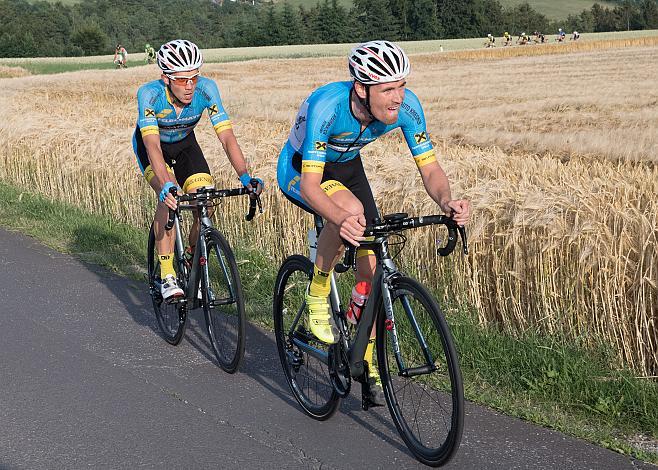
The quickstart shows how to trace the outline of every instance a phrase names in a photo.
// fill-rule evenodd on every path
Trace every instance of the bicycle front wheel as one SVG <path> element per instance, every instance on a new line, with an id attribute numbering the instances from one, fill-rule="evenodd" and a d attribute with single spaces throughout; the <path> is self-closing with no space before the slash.
<path id="1" fill-rule="evenodd" d="M 424 287 L 413 279 L 401 277 L 392 281 L 390 292 L 395 322 L 387 322 L 383 302 L 378 308 L 377 341 L 378 364 L 388 407 L 396 426 L 407 446 L 419 461 L 431 466 L 439 466 L 444 464 L 454 455 L 460 444 L 463 429 L 464 411 L 463 386 L 457 355 L 449 328 L 437 303 Z"/>
<path id="2" fill-rule="evenodd" d="M 201 286 L 202 302 L 209 336 L 214 353 L 221 368 L 228 373 L 233 373 L 237 371 L 244 356 L 245 340 L 245 328 L 246 318 L 243 292 L 238 270 L 234 255 L 227 241 L 217 230 L 213 229 L 206 235 L 207 253 L 207 262 Z"/>
<path id="3" fill-rule="evenodd" d="M 297 254 L 286 259 L 280 269 L 276 280 L 273 304 L 274 326 L 278 352 L 286 378 L 293 394 L 305 413 L 318 420 L 326 420 L 335 412 L 339 405 L 340 399 L 332 384 L 326 359 L 328 352 L 328 346 L 315 338 L 308 326 L 308 313 L 305 302 L 305 294 L 313 273 L 313 263 L 307 258 Z"/>
<path id="4" fill-rule="evenodd" d="M 186 324 L 187 312 L 187 308 L 185 302 L 178 302 L 168 303 L 163 300 L 160 288 L 162 282 L 160 274 L 160 266 L 158 254 L 155 244 L 155 237 L 152 225 L 148 241 L 148 253 L 147 266 L 149 289 L 156 318 L 161 332 L 165 340 L 170 344 L 175 345 L 179 344 L 184 334 Z M 177 276 L 180 286 L 186 286 L 185 273 L 178 259 L 174 263 L 174 267 L 177 272 Z"/>

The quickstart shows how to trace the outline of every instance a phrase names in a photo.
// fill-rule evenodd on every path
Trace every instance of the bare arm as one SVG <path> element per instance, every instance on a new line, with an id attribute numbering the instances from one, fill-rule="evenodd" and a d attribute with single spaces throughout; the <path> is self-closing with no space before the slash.
<path id="1" fill-rule="evenodd" d="M 446 174 L 437 161 L 435 161 L 420 168 L 421 175 L 426 191 L 430 196 L 446 214 L 453 214 L 454 220 L 460 225 L 465 225 L 468 221 L 470 217 L 470 201 L 463 199 L 453 201 L 452 197 L 449 182 Z"/>
<path id="2" fill-rule="evenodd" d="M 177 185 L 174 175 L 167 171 L 161 147 L 159 134 L 151 134 L 143 137 L 143 141 L 146 148 L 150 166 L 154 173 L 154 180 L 151 181 L 151 185 L 158 194 L 167 181 Z M 165 202 L 169 208 L 176 209 L 176 202 L 173 196 L 168 195 Z"/>
<path id="3" fill-rule="evenodd" d="M 227 129 L 218 134 L 218 138 L 231 164 L 239 176 L 247 172 L 247 166 L 243 154 L 232 129 Z"/>

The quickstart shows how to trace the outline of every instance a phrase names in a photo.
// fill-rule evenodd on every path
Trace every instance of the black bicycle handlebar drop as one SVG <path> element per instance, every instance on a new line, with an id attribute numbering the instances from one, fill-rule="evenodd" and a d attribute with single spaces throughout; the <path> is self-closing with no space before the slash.
<path id="1" fill-rule="evenodd" d="M 374 224 L 366 226 L 363 236 L 376 238 L 389 235 L 393 233 L 413 228 L 431 225 L 445 225 L 448 230 L 448 237 L 445 245 L 437 249 L 437 253 L 441 256 L 447 256 L 455 249 L 458 238 L 461 238 L 464 254 L 468 255 L 468 248 L 467 237 L 465 227 L 458 225 L 451 217 L 444 215 L 434 215 L 409 218 L 406 213 L 397 213 L 384 216 L 384 220 L 379 219 L 375 219 Z M 335 272 L 342 273 L 354 266 L 356 247 L 350 244 L 347 247 L 343 262 L 339 263 L 335 266 Z M 374 243 L 366 240 L 362 245 L 368 245 Z"/>
<path id="2" fill-rule="evenodd" d="M 196 193 L 191 193 L 178 196 L 176 188 L 171 188 L 170 192 L 176 199 L 179 204 L 182 202 L 194 202 L 198 205 L 206 204 L 209 200 L 218 198 L 238 196 L 247 194 L 251 196 L 250 201 L 249 210 L 245 217 L 246 221 L 251 221 L 254 217 L 257 207 L 262 214 L 263 210 L 259 195 L 255 193 L 259 181 L 253 178 L 250 182 L 250 187 L 245 187 L 233 189 L 200 188 Z M 180 206 L 176 210 L 169 209 L 168 219 L 164 229 L 169 230 L 173 227 L 175 219 L 179 214 Z M 186 207 L 186 209 L 190 209 L 194 207 Z"/>
<path id="3" fill-rule="evenodd" d="M 251 191 L 254 195 L 250 197 L 250 202 L 248 212 L 245 218 L 246 221 L 250 221 L 254 218 L 256 211 L 257 205 L 260 213 L 264 212 L 263 211 L 259 196 L 255 192 L 259 183 L 257 179 L 253 178 L 250 181 Z"/>
<path id="4" fill-rule="evenodd" d="M 165 230 L 169 231 L 173 227 L 175 219 L 175 218 L 178 214 L 177 210 L 175 210 L 169 209 L 168 218 L 167 222 L 165 226 Z M 169 189 L 169 193 L 176 198 L 177 196 L 177 191 L 176 187 L 172 187 Z"/>

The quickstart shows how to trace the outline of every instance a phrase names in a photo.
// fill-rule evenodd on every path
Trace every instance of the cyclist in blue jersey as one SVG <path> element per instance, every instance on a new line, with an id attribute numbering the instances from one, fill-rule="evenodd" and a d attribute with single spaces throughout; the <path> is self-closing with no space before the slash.
<path id="1" fill-rule="evenodd" d="M 410 71 L 409 57 L 396 45 L 387 41 L 370 41 L 351 50 L 348 61 L 351 81 L 330 83 L 315 90 L 302 104 L 278 161 L 277 176 L 279 187 L 288 199 L 305 210 L 319 214 L 326 222 L 318 241 L 313 278 L 306 295 L 311 331 L 320 341 L 333 344 L 339 336 L 331 315 L 327 297 L 330 290 L 331 273 L 343 249 L 343 240 L 358 247 L 363 238 L 365 225 L 379 215 L 361 160 L 360 152 L 363 147 L 389 131 L 400 128 L 420 172 L 426 191 L 445 213 L 451 213 L 460 225 L 466 224 L 470 216 L 470 203 L 466 200 L 453 200 L 447 176 L 438 163 L 427 130 L 422 106 L 414 93 L 406 89 L 406 78 Z M 371 282 L 376 259 L 370 250 L 358 249 L 356 282 Z M 384 404 L 381 384 L 375 367 L 368 367 L 372 402 Z M 371 365 L 374 340 L 374 330 L 364 359 Z"/>
<path id="2" fill-rule="evenodd" d="M 169 193 L 172 187 L 187 193 L 194 192 L 199 188 L 213 185 L 209 167 L 195 138 L 194 129 L 206 109 L 219 140 L 242 184 L 248 187 L 251 180 L 242 151 L 233 132 L 231 122 L 222 104 L 218 88 L 213 80 L 200 76 L 200 68 L 203 63 L 202 53 L 193 42 L 178 39 L 162 45 L 157 54 L 157 62 L 162 72 L 161 79 L 145 83 L 137 92 L 138 112 L 137 126 L 133 138 L 133 148 L 143 175 L 159 197 L 154 223 L 156 246 L 160 260 L 163 298 L 167 300 L 183 295 L 183 290 L 178 286 L 173 265 L 174 233 L 164 230 L 169 208 L 176 209 L 176 199 Z M 199 222 L 196 216 L 190 232 L 190 245 L 198 238 Z M 258 192 L 262 191 L 263 181 L 259 180 Z M 194 251 L 194 246 L 190 246 L 189 253 Z"/>

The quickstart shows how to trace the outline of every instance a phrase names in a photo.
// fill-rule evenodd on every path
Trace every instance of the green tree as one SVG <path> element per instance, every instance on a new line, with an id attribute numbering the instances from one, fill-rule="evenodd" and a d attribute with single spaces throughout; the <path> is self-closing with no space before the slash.
<path id="1" fill-rule="evenodd" d="M 474 0 L 437 0 L 437 13 L 446 38 L 452 38 L 474 37 L 479 35 L 477 24 L 476 6 Z"/>
<path id="2" fill-rule="evenodd" d="M 645 28 L 650 29 L 658 29 L 658 1 L 654 0 L 644 0 L 640 6 L 640 10 L 644 20 Z"/>
<path id="3" fill-rule="evenodd" d="M 516 6 L 507 12 L 507 23 L 509 26 L 509 31 L 513 31 L 513 35 L 522 32 L 530 33 L 534 31 L 546 32 L 551 30 L 549 29 L 550 23 L 547 17 L 537 12 L 526 2 Z"/>
<path id="4" fill-rule="evenodd" d="M 408 28 L 410 32 L 406 37 L 411 40 L 416 40 L 435 39 L 442 36 L 442 29 L 438 18 L 435 0 L 411 0 L 408 12 Z"/>
<path id="5" fill-rule="evenodd" d="M 354 5 L 351 13 L 357 20 L 358 29 L 355 33 L 357 40 L 364 41 L 379 39 L 398 40 L 400 35 L 398 27 L 398 23 L 390 10 L 386 0 L 354 0 Z"/>
<path id="6" fill-rule="evenodd" d="M 303 27 L 298 14 L 286 0 L 283 6 L 281 17 L 281 36 L 283 44 L 299 44 L 304 42 L 304 34 Z"/>
<path id="7" fill-rule="evenodd" d="M 84 55 L 98 55 L 109 52 L 109 38 L 100 28 L 98 24 L 94 23 L 90 23 L 81 26 L 72 33 L 71 40 L 72 44 L 82 49 Z"/>

